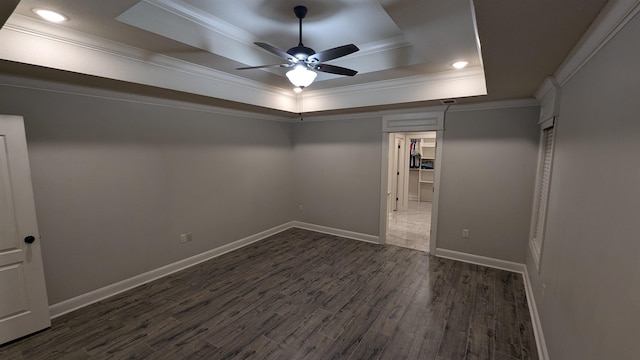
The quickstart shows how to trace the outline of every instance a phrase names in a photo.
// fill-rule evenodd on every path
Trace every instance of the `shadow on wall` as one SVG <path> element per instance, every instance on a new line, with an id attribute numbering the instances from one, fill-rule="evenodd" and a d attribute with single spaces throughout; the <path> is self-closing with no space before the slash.
<path id="1" fill-rule="evenodd" d="M 107 143 L 138 144 L 143 143 L 199 145 L 274 146 L 290 145 L 289 132 L 284 130 L 289 124 L 259 119 L 246 118 L 216 113 L 134 102 L 36 90 L 15 88 L 4 89 L 3 99 L 13 99 L 8 106 L 3 107 L 3 112 L 10 112 L 24 116 L 27 133 L 28 142 Z"/>

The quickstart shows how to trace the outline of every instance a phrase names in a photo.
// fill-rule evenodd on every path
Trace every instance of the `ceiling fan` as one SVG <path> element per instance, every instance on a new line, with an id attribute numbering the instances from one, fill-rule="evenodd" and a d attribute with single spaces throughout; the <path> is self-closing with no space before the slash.
<path id="1" fill-rule="evenodd" d="M 293 9 L 296 16 L 299 20 L 299 44 L 285 51 L 263 42 L 255 42 L 256 45 L 288 61 L 287 63 L 279 64 L 244 67 L 237 68 L 237 70 L 257 69 L 271 67 L 278 67 L 293 68 L 293 70 L 288 71 L 286 75 L 292 83 L 297 89 L 301 89 L 311 84 L 317 75 L 313 70 L 339 75 L 352 76 L 356 75 L 357 71 L 343 67 L 327 64 L 325 62 L 359 51 L 359 48 L 353 44 L 344 45 L 326 50 L 317 53 L 312 49 L 303 45 L 302 40 L 302 19 L 307 15 L 307 7 L 299 5 Z"/>

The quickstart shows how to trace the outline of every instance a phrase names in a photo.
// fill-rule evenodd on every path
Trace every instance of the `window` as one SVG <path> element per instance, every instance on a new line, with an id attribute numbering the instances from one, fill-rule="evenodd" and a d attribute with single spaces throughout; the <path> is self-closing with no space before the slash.
<path id="1" fill-rule="evenodd" d="M 534 209 L 531 227 L 530 244 L 530 249 L 537 268 L 540 269 L 540 264 L 546 219 L 547 205 L 553 158 L 554 136 L 554 125 L 555 117 L 544 122 L 541 127 L 540 150 L 535 194 L 534 195 Z"/>

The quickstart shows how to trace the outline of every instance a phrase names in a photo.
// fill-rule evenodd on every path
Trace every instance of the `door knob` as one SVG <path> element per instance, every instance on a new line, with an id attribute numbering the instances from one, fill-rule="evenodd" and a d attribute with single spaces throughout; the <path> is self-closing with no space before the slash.
<path id="1" fill-rule="evenodd" d="M 30 236 L 25 237 L 24 239 L 25 243 L 30 244 L 31 244 L 35 241 L 35 237 L 30 235 Z"/>

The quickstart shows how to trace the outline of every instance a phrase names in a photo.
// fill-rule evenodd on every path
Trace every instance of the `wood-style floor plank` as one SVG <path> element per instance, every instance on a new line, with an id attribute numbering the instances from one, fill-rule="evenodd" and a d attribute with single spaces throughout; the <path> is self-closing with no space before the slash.
<path id="1" fill-rule="evenodd" d="M 514 289 L 514 278 L 519 275 L 505 272 L 498 275 L 496 282 L 496 352 L 503 355 L 518 359 L 522 359 L 522 346 L 516 308 Z"/>
<path id="2" fill-rule="evenodd" d="M 494 291 L 496 272 L 494 269 L 481 267 L 478 269 L 477 278 L 475 286 L 475 296 L 469 328 L 469 332 L 467 346 L 467 359 L 493 359 L 495 348 L 495 317 L 494 313 L 495 307 L 495 296 Z"/>
<path id="3" fill-rule="evenodd" d="M 538 355 L 521 275 L 499 270 L 434 257 L 422 252 L 394 246 L 382 246 L 294 228 L 240 249 L 54 319 L 50 329 L 0 347 L 0 359 L 307 359 L 369 359 L 439 359 L 537 359 Z"/>

